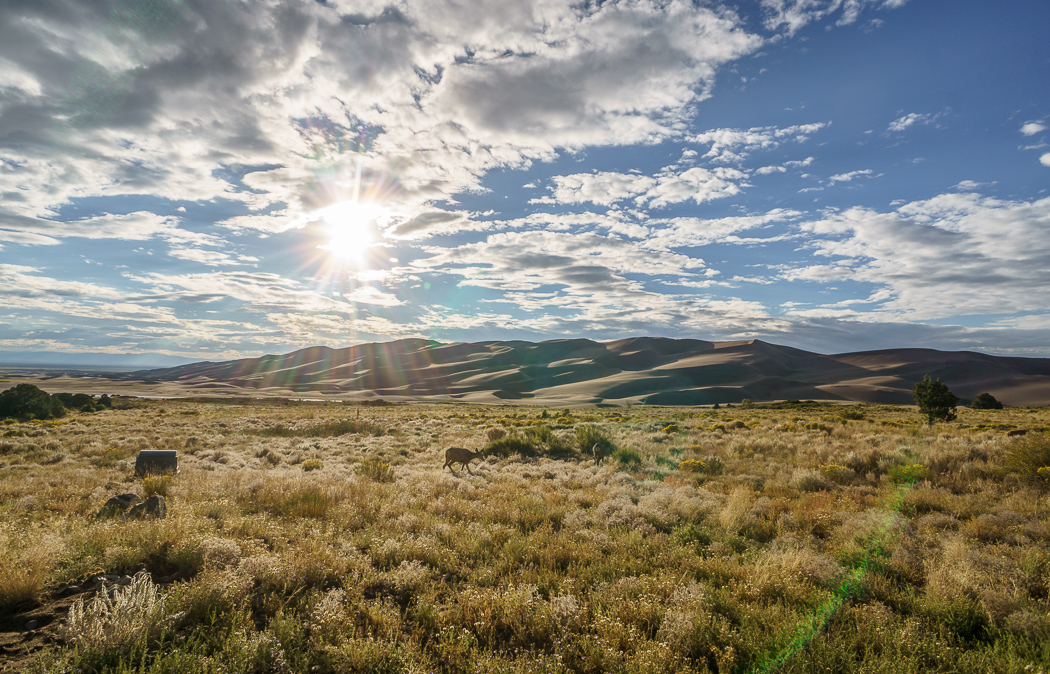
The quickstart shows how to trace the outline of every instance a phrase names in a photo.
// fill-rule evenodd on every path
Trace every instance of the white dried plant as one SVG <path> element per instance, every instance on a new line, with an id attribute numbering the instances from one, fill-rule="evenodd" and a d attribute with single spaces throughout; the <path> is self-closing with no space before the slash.
<path id="1" fill-rule="evenodd" d="M 164 602 L 147 572 L 143 571 L 134 576 L 130 584 L 122 588 L 111 589 L 104 587 L 88 604 L 81 598 L 70 609 L 66 631 L 67 640 L 78 645 L 103 650 L 119 649 L 129 644 L 149 630 L 158 616 Z"/>
<path id="2" fill-rule="evenodd" d="M 242 558 L 242 549 L 236 542 L 230 539 L 215 537 L 207 537 L 200 542 L 198 549 L 205 567 L 210 568 L 221 569 L 237 565 Z"/>
<path id="3" fill-rule="evenodd" d="M 390 572 L 390 578 L 395 588 L 400 592 L 410 592 L 416 590 L 430 577 L 430 573 L 427 567 L 417 560 L 404 560 L 397 568 Z"/>
<path id="4" fill-rule="evenodd" d="M 576 623 L 580 615 L 580 608 L 577 599 L 571 594 L 557 595 L 550 600 L 551 606 L 551 610 L 554 615 L 562 625 L 570 625 Z"/>

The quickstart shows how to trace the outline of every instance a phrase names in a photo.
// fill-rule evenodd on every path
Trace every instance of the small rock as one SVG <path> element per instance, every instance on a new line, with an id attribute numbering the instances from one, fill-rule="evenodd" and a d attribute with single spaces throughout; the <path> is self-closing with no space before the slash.
<path id="1" fill-rule="evenodd" d="M 39 626 L 39 622 L 36 620 L 29 620 L 25 625 L 25 629 L 30 632 L 34 630 Z"/>
<path id="2" fill-rule="evenodd" d="M 118 578 L 114 581 L 117 586 L 126 586 L 131 584 L 132 580 L 131 576 L 125 576 Z"/>
<path id="3" fill-rule="evenodd" d="M 96 518 L 112 517 L 126 512 L 134 505 L 142 502 L 142 500 L 138 495 L 131 493 L 126 493 L 110 498 L 96 515 Z"/>
<path id="4" fill-rule="evenodd" d="M 124 519 L 143 519 L 147 518 L 162 519 L 166 518 L 166 506 L 165 497 L 158 495 L 154 495 L 145 500 L 146 501 L 134 506 L 124 517 Z"/>
<path id="5" fill-rule="evenodd" d="M 58 597 L 65 597 L 77 594 L 83 591 L 81 586 L 75 585 L 69 585 L 64 588 L 58 592 Z"/>

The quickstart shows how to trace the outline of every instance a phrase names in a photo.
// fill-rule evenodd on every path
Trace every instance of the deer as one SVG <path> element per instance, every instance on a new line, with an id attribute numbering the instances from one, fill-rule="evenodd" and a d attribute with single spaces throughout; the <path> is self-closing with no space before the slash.
<path id="1" fill-rule="evenodd" d="M 442 468 L 448 467 L 455 475 L 453 464 L 458 463 L 462 464 L 472 476 L 474 475 L 470 469 L 470 461 L 477 459 L 481 459 L 483 455 L 479 452 L 473 452 L 467 449 L 458 447 L 451 447 L 445 450 L 445 463 Z"/>
<path id="2" fill-rule="evenodd" d="M 593 446 L 591 451 L 595 461 L 595 466 L 599 465 L 604 455 L 603 449 L 599 443 L 595 443 Z"/>

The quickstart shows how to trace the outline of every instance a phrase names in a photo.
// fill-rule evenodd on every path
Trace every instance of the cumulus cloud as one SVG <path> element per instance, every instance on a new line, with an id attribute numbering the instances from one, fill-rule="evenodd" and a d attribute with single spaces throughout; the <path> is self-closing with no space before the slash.
<path id="1" fill-rule="evenodd" d="M 259 214 L 229 218 L 227 225 L 275 232 L 295 225 L 304 214 L 332 200 L 351 198 L 346 178 L 360 160 L 370 178 L 365 188 L 381 190 L 412 208 L 476 186 L 486 170 L 551 158 L 558 149 L 646 142 L 679 135 L 694 103 L 707 97 L 719 67 L 759 48 L 763 38 L 747 32 L 734 12 L 679 0 L 639 0 L 583 5 L 552 1 L 455 3 L 436 0 L 417 0 L 386 6 L 355 0 L 321 3 L 306 0 L 253 6 L 232 2 L 163 5 L 142 15 L 111 14 L 106 5 L 53 0 L 35 5 L 7 4 L 0 8 L 0 53 L 4 86 L 0 91 L 0 160 L 18 171 L 0 171 L 0 228 L 33 232 L 29 219 L 51 219 L 60 207 L 82 197 L 145 194 L 168 200 L 234 200 Z M 368 128 L 367 150 L 354 154 L 360 124 Z"/>
<path id="2" fill-rule="evenodd" d="M 695 167 L 682 171 L 666 170 L 654 176 L 606 172 L 598 172 L 553 177 L 552 195 L 531 200 L 530 203 L 567 204 L 591 203 L 606 206 L 631 199 L 635 205 L 656 208 L 691 200 L 698 204 L 738 194 L 746 185 L 746 173 L 736 169 L 718 167 L 711 169 Z"/>
<path id="3" fill-rule="evenodd" d="M 1046 130 L 1046 125 L 1041 121 L 1029 121 L 1021 126 L 1020 131 L 1024 136 L 1031 136 L 1039 134 Z"/>
<path id="4" fill-rule="evenodd" d="M 800 230 L 814 237 L 808 244 L 818 256 L 832 258 L 836 262 L 797 267 L 784 271 L 784 278 L 823 281 L 849 280 L 871 284 L 880 295 L 879 310 L 905 320 L 930 320 L 963 315 L 1002 314 L 1050 310 L 1050 240 L 1050 198 L 1027 202 L 998 200 L 973 193 L 948 193 L 926 200 L 907 203 L 888 213 L 860 207 L 831 212 L 824 219 L 803 223 Z"/>
<path id="5" fill-rule="evenodd" d="M 862 170 L 857 170 L 845 173 L 832 175 L 829 179 L 829 182 L 833 184 L 837 182 L 851 182 L 854 178 L 873 175 L 874 171 L 870 169 L 864 169 Z"/>
<path id="6" fill-rule="evenodd" d="M 647 245 L 654 247 L 671 249 L 685 247 L 694 247 L 717 243 L 742 243 L 740 233 L 769 225 L 773 223 L 787 223 L 797 220 L 802 214 L 796 211 L 785 209 L 775 209 L 761 215 L 741 216 L 712 219 L 685 217 L 674 218 L 663 222 L 663 226 L 647 239 Z"/>
<path id="7" fill-rule="evenodd" d="M 804 143 L 815 133 L 828 126 L 826 122 L 783 127 L 757 127 L 745 129 L 721 128 L 707 131 L 690 137 L 689 142 L 711 146 L 704 157 L 716 162 L 728 162 L 739 163 L 756 150 L 772 150 L 787 142 Z"/>

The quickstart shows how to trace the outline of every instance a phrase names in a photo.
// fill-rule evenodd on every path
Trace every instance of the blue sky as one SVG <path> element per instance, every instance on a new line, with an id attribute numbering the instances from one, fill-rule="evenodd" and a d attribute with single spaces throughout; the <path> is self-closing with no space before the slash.
<path id="1" fill-rule="evenodd" d="M 448 341 L 649 335 L 721 340 L 757 338 L 827 353 L 910 346 L 1050 357 L 1050 50 L 1045 49 L 1050 5 L 1038 1 L 918 0 L 756 0 L 732 3 L 636 0 L 574 3 L 537 0 L 456 3 L 434 0 L 237 2 L 44 0 L 0 5 L 0 352 L 149 353 L 213 360 L 416 336 Z"/>

